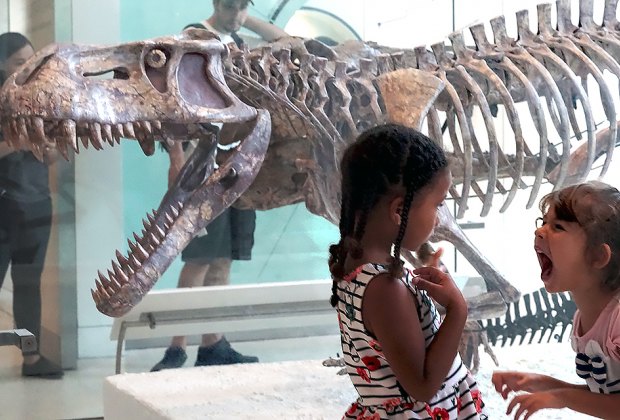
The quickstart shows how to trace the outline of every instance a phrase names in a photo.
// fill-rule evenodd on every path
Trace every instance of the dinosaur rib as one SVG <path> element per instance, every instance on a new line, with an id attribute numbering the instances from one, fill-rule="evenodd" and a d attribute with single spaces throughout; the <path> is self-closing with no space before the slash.
<path id="1" fill-rule="evenodd" d="M 539 19 L 539 28 L 545 41 L 552 47 L 565 53 L 569 53 L 576 59 L 575 68 L 579 64 L 585 67 L 593 77 L 598 84 L 601 93 L 603 108 L 609 121 L 611 129 L 615 131 L 616 113 L 613 99 L 604 79 L 602 74 L 591 60 L 566 37 L 562 38 L 562 42 L 556 41 L 555 31 L 551 29 L 550 18 Z M 558 25 L 561 29 L 569 26 L 566 22 L 570 13 L 570 6 L 558 1 Z M 593 141 L 594 134 L 593 130 L 588 129 L 589 136 L 588 141 L 589 146 L 585 173 L 589 173 L 595 157 L 594 152 L 596 143 Z M 586 105 L 585 91 L 579 91 L 578 96 L 584 106 L 584 110 L 586 113 L 586 123 L 594 123 L 592 118 L 588 118 L 588 113 L 591 113 L 591 109 Z M 540 8 L 544 8 L 543 16 L 548 16 L 547 6 L 541 5 Z M 571 60 L 566 60 L 570 63 L 574 62 Z"/>
<path id="2" fill-rule="evenodd" d="M 495 69 L 500 69 L 513 76 L 520 82 L 524 89 L 525 99 L 528 105 L 534 125 L 539 135 L 539 161 L 535 174 L 535 180 L 531 188 L 530 196 L 527 206 L 529 209 L 537 196 L 545 173 L 545 165 L 548 155 L 548 137 L 544 112 L 535 88 L 533 84 L 520 68 L 518 68 L 508 56 L 515 54 L 508 54 L 497 47 L 493 48 L 487 39 L 482 25 L 475 25 L 470 28 L 477 49 L 483 54 L 490 68 Z"/>
<path id="3" fill-rule="evenodd" d="M 474 59 L 473 51 L 468 49 L 465 45 L 462 33 L 453 33 L 449 37 L 452 43 L 457 60 L 465 68 L 480 76 L 498 92 L 500 100 L 504 107 L 507 113 L 508 120 L 513 130 L 516 144 L 516 159 L 515 163 L 516 169 L 512 184 L 504 203 L 500 209 L 500 212 L 504 212 L 512 202 L 518 189 L 521 185 L 523 172 L 524 160 L 524 141 L 519 117 L 516 111 L 514 103 L 508 90 L 497 75 L 489 67 L 484 60 Z M 486 108 L 483 113 L 484 118 L 492 119 L 492 115 L 486 113 Z M 487 213 L 481 214 L 483 216 L 487 214 L 489 209 L 487 209 Z M 491 191 L 486 193 L 490 195 Z"/>

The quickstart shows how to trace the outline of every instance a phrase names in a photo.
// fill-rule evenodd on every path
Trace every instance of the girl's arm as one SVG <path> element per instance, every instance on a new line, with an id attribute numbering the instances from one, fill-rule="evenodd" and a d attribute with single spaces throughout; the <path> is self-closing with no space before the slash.
<path id="1" fill-rule="evenodd" d="M 430 401 L 445 380 L 455 359 L 467 315 L 467 306 L 458 289 L 449 277 L 433 268 L 444 283 L 434 284 L 438 288 L 443 287 L 451 297 L 446 301 L 440 303 L 446 307 L 446 316 L 431 344 L 426 349 L 423 331 L 418 318 L 416 301 L 406 285 L 400 280 L 391 278 L 388 274 L 381 274 L 371 281 L 365 293 L 363 303 L 363 316 L 367 329 L 375 335 L 381 345 L 384 354 L 399 382 L 410 396 L 419 401 Z M 453 296 L 456 290 L 459 296 Z"/>
<path id="2" fill-rule="evenodd" d="M 521 418 L 522 415 L 530 416 L 535 412 L 547 408 L 567 408 L 577 412 L 609 420 L 620 419 L 620 395 L 601 394 L 592 392 L 588 389 L 583 389 L 575 387 L 571 387 L 520 395 L 514 398 L 510 403 L 507 410 L 508 415 L 516 408 L 515 419 Z"/>
<path id="3" fill-rule="evenodd" d="M 588 389 L 586 385 L 577 385 L 562 381 L 558 379 L 545 375 L 527 372 L 507 371 L 494 371 L 492 377 L 492 382 L 497 392 L 501 394 L 504 399 L 507 399 L 510 392 L 524 391 L 529 393 L 556 389 L 574 388 L 577 389 Z"/>

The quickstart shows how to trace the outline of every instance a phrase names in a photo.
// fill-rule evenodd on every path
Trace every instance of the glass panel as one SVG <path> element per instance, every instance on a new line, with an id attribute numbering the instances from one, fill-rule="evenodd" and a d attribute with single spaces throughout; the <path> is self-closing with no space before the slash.
<path id="1" fill-rule="evenodd" d="M 74 369 L 77 360 L 75 278 L 75 233 L 73 170 L 72 164 L 61 160 L 56 152 L 42 153 L 43 163 L 39 162 L 30 151 L 7 150 L 0 160 L 0 218 L 2 226 L 0 230 L 0 276 L 5 277 L 0 295 L 0 329 L 24 328 L 34 333 L 38 341 L 38 351 L 24 356 L 24 373 L 35 374 L 47 371 L 61 372 L 60 366 Z M 71 27 L 71 15 L 63 13 L 70 9 L 70 1 L 61 0 L 55 2 L 14 1 L 0 1 L 0 24 L 7 56 L 0 59 L 3 63 L 3 75 L 8 76 L 15 70 L 10 63 L 20 63 L 35 52 L 56 40 L 69 40 L 70 36 L 62 28 Z M 36 121 L 27 119 L 26 125 L 30 131 Z M 61 11 L 62 19 L 56 20 L 56 13 Z M 6 142 L 1 142 L 0 147 L 6 147 Z"/>

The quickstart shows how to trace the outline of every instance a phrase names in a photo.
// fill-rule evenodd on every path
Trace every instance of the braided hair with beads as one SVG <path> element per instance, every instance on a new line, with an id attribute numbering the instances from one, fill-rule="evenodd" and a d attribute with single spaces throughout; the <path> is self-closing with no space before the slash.
<path id="1" fill-rule="evenodd" d="M 395 124 L 385 124 L 370 129 L 364 132 L 346 149 L 341 162 L 341 209 L 339 227 L 341 241 L 329 247 L 329 267 L 333 282 L 330 303 L 334 307 L 338 304 L 337 283 L 346 275 L 344 266 L 347 255 L 359 260 L 363 254 L 361 243 L 369 214 L 382 196 L 395 187 L 401 187 L 405 191 L 399 231 L 393 243 L 394 252 L 390 266 L 390 274 L 396 278 L 402 275 L 403 263 L 400 256 L 401 244 L 407 228 L 409 211 L 414 195 L 430 183 L 436 174 L 448 167 L 448 161 L 441 147 L 425 135 L 411 128 Z"/>

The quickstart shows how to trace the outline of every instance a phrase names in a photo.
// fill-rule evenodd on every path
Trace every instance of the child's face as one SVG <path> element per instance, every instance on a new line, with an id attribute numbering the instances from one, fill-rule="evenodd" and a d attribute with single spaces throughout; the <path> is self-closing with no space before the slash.
<path id="1" fill-rule="evenodd" d="M 584 280 L 591 270 L 586 259 L 586 248 L 587 238 L 585 230 L 576 222 L 568 222 L 557 219 L 555 209 L 551 208 L 544 216 L 542 225 L 536 229 L 534 246 L 541 268 L 541 278 L 547 291 L 552 292 L 575 291 L 579 286 L 584 284 Z"/>
<path id="2" fill-rule="evenodd" d="M 413 251 L 417 250 L 423 243 L 427 242 L 438 222 L 437 214 L 439 207 L 443 205 L 449 188 L 452 182 L 451 174 L 447 169 L 437 173 L 437 174 L 431 183 L 417 196 L 412 201 L 409 213 L 407 227 L 402 243 L 403 248 Z"/>

